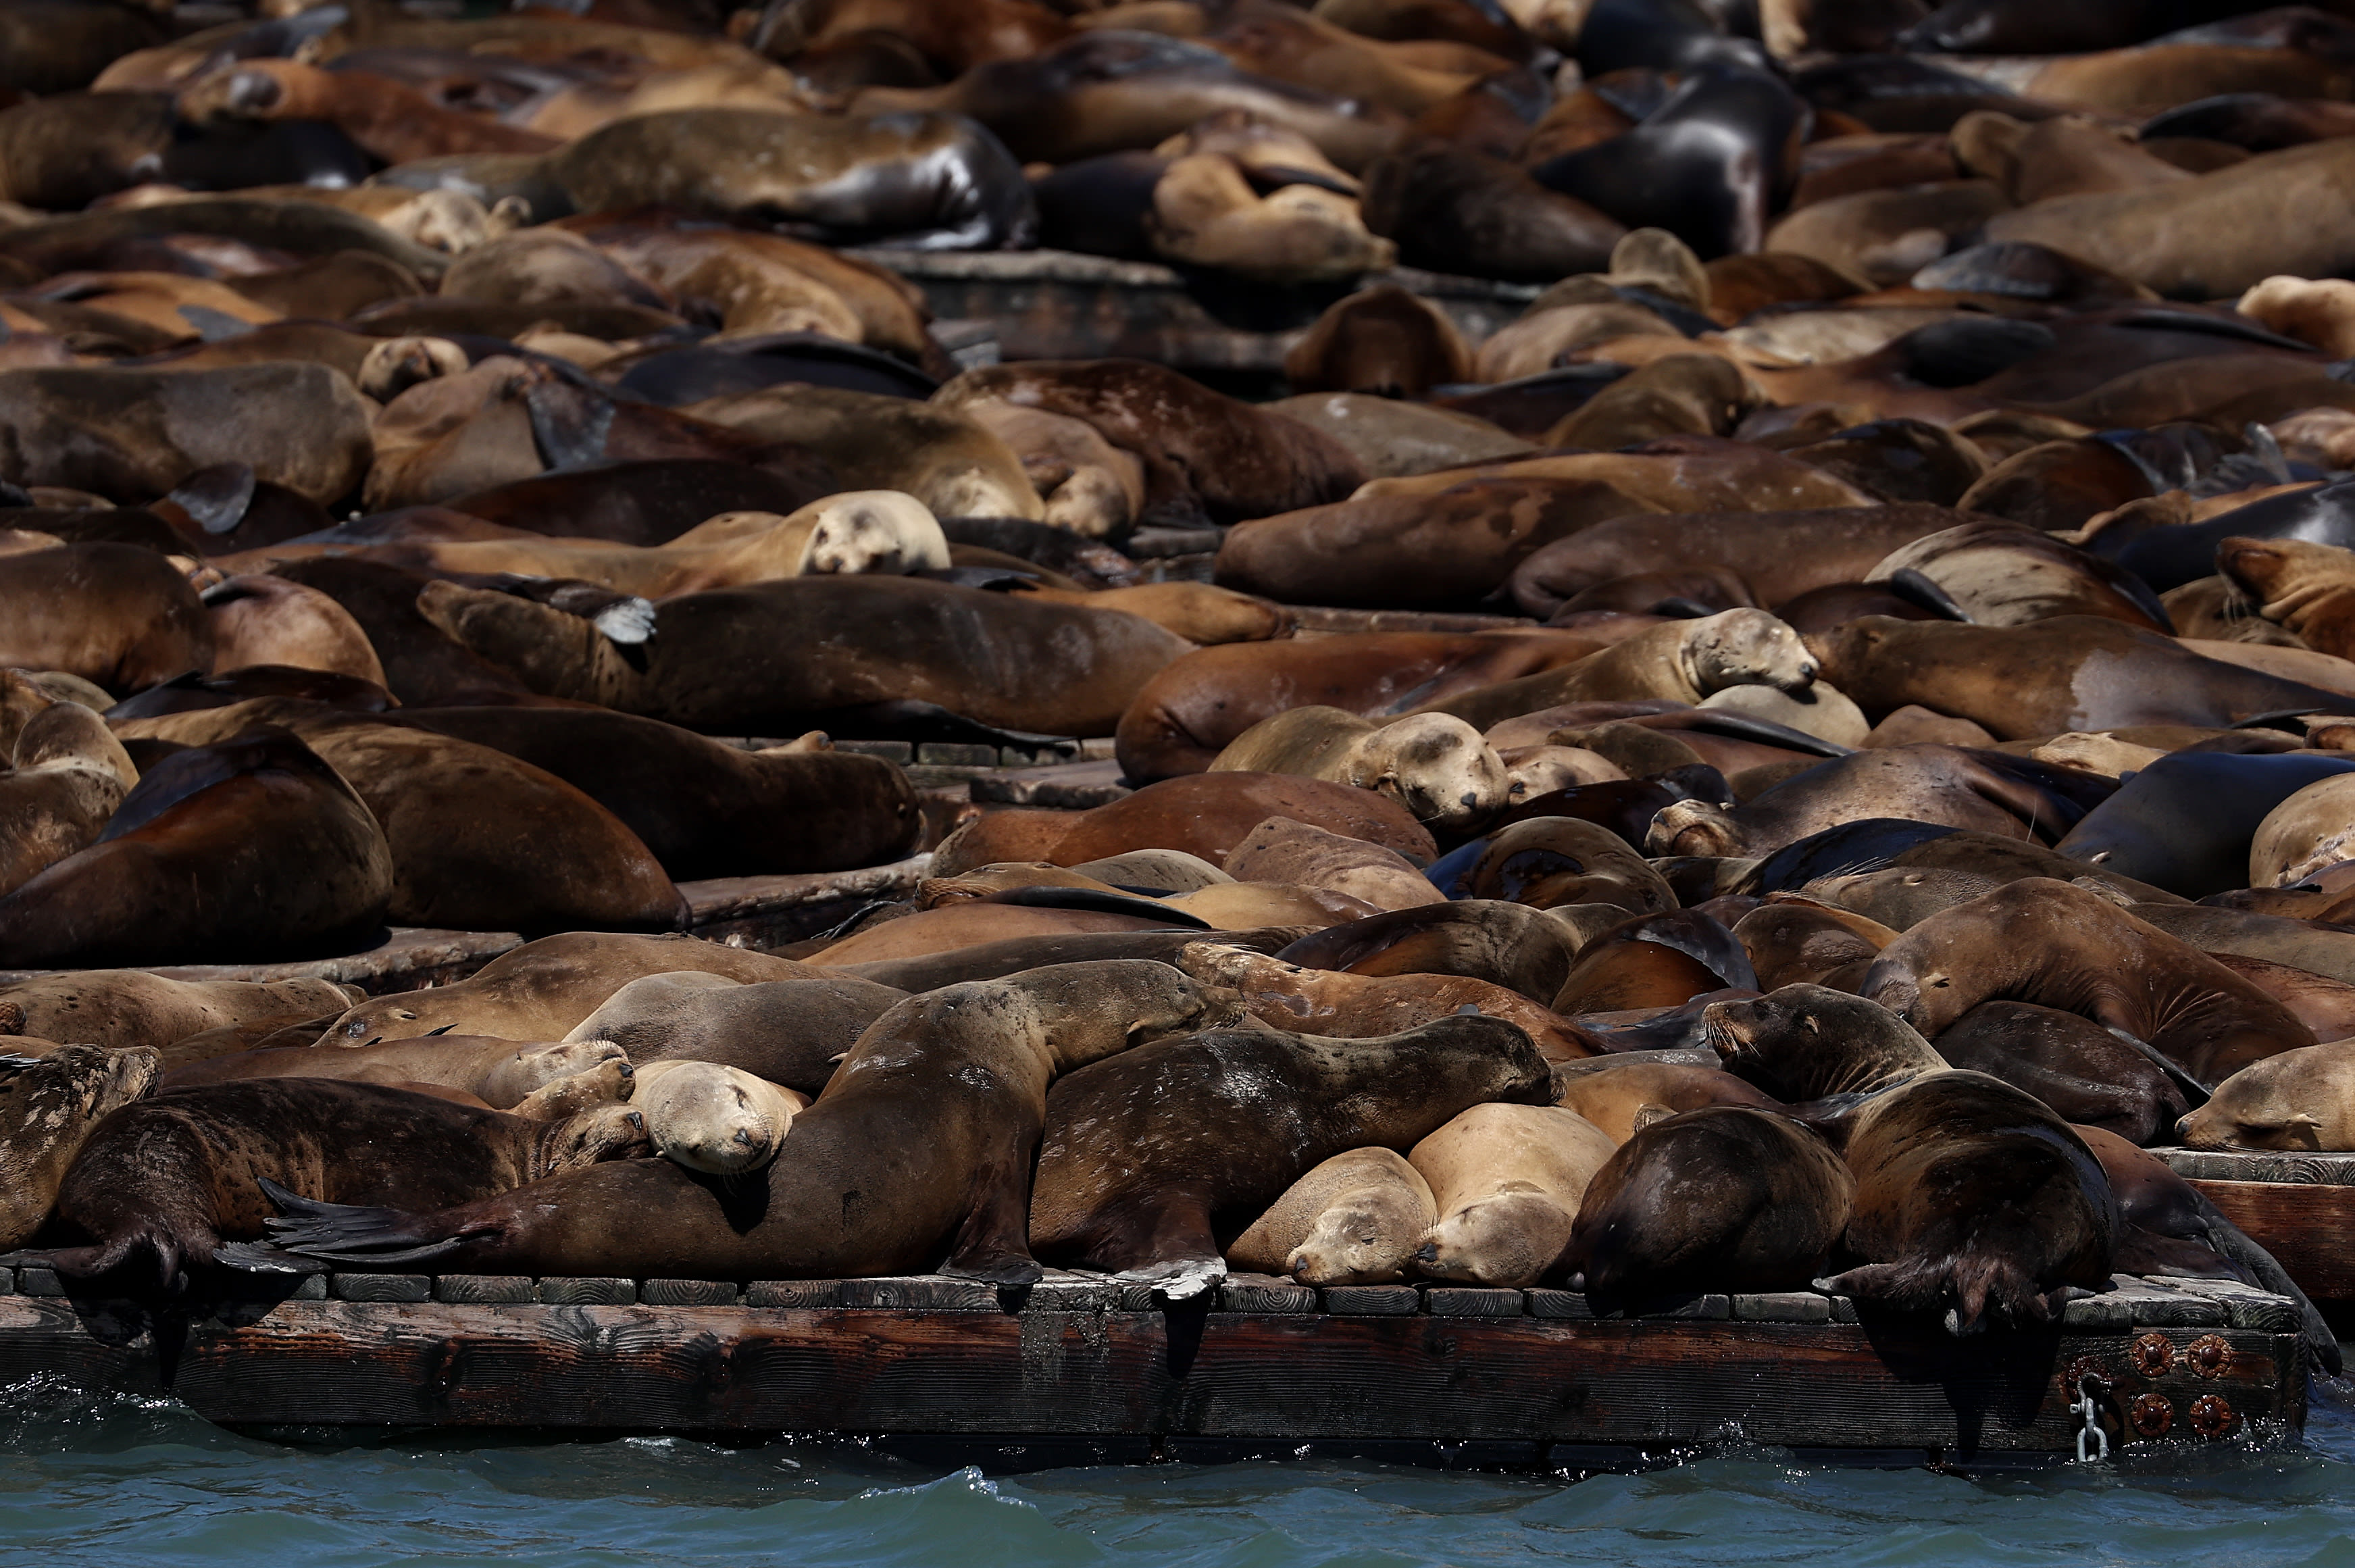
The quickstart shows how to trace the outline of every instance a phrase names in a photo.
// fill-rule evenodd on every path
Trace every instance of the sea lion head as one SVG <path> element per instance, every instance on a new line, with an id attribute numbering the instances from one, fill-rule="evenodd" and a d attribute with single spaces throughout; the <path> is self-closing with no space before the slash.
<path id="1" fill-rule="evenodd" d="M 48 1218 L 60 1178 L 91 1128 L 108 1114 L 149 1093 L 163 1073 L 161 1052 L 150 1047 L 112 1049 L 89 1044 L 66 1044 L 37 1057 L 28 1051 L 0 1056 L 0 1247 L 21 1246 Z"/>
<path id="2" fill-rule="evenodd" d="M 469 368 L 468 357 L 456 344 L 439 337 L 410 336 L 389 339 L 370 348 L 363 359 L 356 381 L 360 392 L 380 402 L 389 402 L 411 387 L 426 381 L 460 374 Z"/>
<path id="3" fill-rule="evenodd" d="M 2184 1147 L 2207 1149 L 2243 1148 L 2300 1151 L 2335 1150 L 2348 1148 L 2355 1122 L 2349 1113 L 2355 1104 L 2355 1042 L 2340 1041 L 2288 1051 L 2250 1064 L 2219 1083 L 2208 1102 L 2177 1122 L 2176 1134 Z"/>
<path id="4" fill-rule="evenodd" d="M 520 1043 L 485 1075 L 476 1092 L 488 1104 L 497 1106 L 512 1105 L 553 1083 L 591 1071 L 610 1061 L 627 1061 L 622 1047 L 607 1040 L 591 1039 L 547 1043 Z"/>
<path id="5" fill-rule="evenodd" d="M 1472 725 L 1451 715 L 1433 713 L 1411 716 L 1367 733 L 1355 750 L 1350 782 L 1397 800 L 1418 822 L 1450 830 L 1472 827 L 1507 806 L 1520 789 L 1496 752 Z"/>
<path id="6" fill-rule="evenodd" d="M 1402 1281 L 1427 1218 L 1404 1192 L 1380 1187 L 1367 1187 L 1337 1194 L 1285 1262 L 1287 1270 L 1299 1283 L 1320 1286 L 1380 1284 Z"/>
<path id="7" fill-rule="evenodd" d="M 625 1104 L 611 1104 L 594 1107 L 550 1125 L 542 1142 L 539 1176 L 546 1177 L 610 1160 L 652 1157 L 658 1152 L 650 1136 L 644 1114 Z"/>
<path id="8" fill-rule="evenodd" d="M 913 496 L 892 490 L 853 491 L 828 496 L 797 516 L 809 517 L 812 524 L 803 567 L 804 573 L 903 573 L 947 569 L 951 564 L 948 540 L 932 511 Z"/>
<path id="9" fill-rule="evenodd" d="M 1790 1104 L 1838 1093 L 1872 1092 L 1949 1066 L 1917 1031 L 1885 1008 L 1855 996 L 1803 982 L 1784 987 L 1766 996 L 1747 1000 L 1711 1003 L 1701 1010 L 1700 1032 L 1728 1071 Z"/>
<path id="10" fill-rule="evenodd" d="M 1747 853 L 1747 835 L 1741 824 L 1714 804 L 1697 800 L 1672 801 L 1655 814 L 1646 836 L 1646 852 L 1657 857 L 1733 858 Z"/>
<path id="11" fill-rule="evenodd" d="M 1766 611 L 1739 607 L 1692 622 L 1685 631 L 1678 650 L 1688 681 L 1704 696 L 1738 684 L 1763 684 L 1794 694 L 1806 690 L 1817 677 L 1818 662 L 1795 630 Z"/>
<path id="12" fill-rule="evenodd" d="M 735 1068 L 710 1062 L 683 1061 L 648 1064 L 634 1102 L 645 1115 L 647 1133 L 660 1155 L 691 1169 L 719 1176 L 740 1176 L 762 1168 L 777 1154 L 794 1115 L 808 1104 L 799 1095 Z"/>
<path id="13" fill-rule="evenodd" d="M 1469 1203 L 1441 1220 L 1423 1235 L 1413 1255 L 1419 1271 L 1429 1277 L 1470 1285 L 1517 1287 L 1533 1285 L 1568 1241 L 1575 1217 L 1531 1184 L 1507 1181 L 1495 1194 Z"/>

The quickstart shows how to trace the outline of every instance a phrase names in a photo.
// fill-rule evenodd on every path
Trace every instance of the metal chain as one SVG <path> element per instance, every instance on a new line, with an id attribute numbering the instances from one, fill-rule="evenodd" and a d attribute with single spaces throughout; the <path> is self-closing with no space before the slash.
<path id="1" fill-rule="evenodd" d="M 2089 1374 L 2080 1379 L 2079 1389 L 2080 1398 L 2072 1407 L 2073 1413 L 2083 1424 L 2076 1435 L 2076 1458 L 2081 1463 L 2105 1462 L 2109 1456 L 2111 1445 L 2105 1430 L 2101 1426 L 2094 1393 L 2095 1378 Z"/>

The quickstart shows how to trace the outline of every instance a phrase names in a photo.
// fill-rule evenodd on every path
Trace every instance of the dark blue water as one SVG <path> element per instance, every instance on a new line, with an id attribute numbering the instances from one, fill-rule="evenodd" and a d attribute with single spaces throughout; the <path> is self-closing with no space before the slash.
<path id="1" fill-rule="evenodd" d="M 400 1564 L 756 1564 L 1042 1568 L 1104 1564 L 1204 1568 L 1372 1568 L 1505 1564 L 2054 1564 L 2162 1563 L 2188 1568 L 2355 1563 L 2355 1390 L 2319 1383 L 2303 1445 L 2229 1445 L 2102 1467 L 1972 1476 L 1804 1466 L 1774 1450 L 1726 1448 L 1645 1474 L 1574 1479 L 1317 1461 L 1087 1467 L 1002 1475 L 917 1467 L 839 1441 L 733 1448 L 668 1439 L 521 1445 L 282 1445 L 227 1434 L 165 1400 L 96 1398 L 35 1385 L 0 1393 L 0 1563 L 234 1564 L 240 1568 Z"/>

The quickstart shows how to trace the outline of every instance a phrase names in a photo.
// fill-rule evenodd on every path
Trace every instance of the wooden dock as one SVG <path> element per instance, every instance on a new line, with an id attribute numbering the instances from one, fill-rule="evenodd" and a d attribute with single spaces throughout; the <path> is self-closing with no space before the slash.
<path id="1" fill-rule="evenodd" d="M 171 1389 L 200 1415 L 236 1427 L 503 1429 L 716 1435 L 863 1435 L 953 1438 L 972 1446 L 1048 1439 L 1114 1459 L 1420 1443 L 1500 1467 L 1611 1468 L 1728 1437 L 1866 1463 L 1919 1464 L 2074 1456 L 2085 1387 L 2113 1445 L 2290 1438 L 2305 1423 L 2305 1365 L 2290 1303 L 2236 1285 L 2123 1279 L 2112 1292 L 2072 1303 L 2057 1330 L 1950 1337 L 1933 1319 L 1858 1317 L 1849 1301 L 1806 1293 L 1692 1296 L 1647 1316 L 1596 1320 L 1584 1297 L 1562 1291 L 1391 1286 L 1316 1289 L 1242 1275 L 1193 1303 L 1164 1304 L 1141 1284 L 1060 1272 L 1023 1291 L 936 1277 L 751 1283 L 357 1274 L 315 1276 L 250 1327 L 196 1326 L 177 1351 Z M 1 1272 L 0 1381 L 48 1376 L 87 1387 L 155 1391 L 161 1372 L 152 1342 L 110 1349 L 90 1339 L 45 1269 Z"/>
<path id="2" fill-rule="evenodd" d="M 2217 1208 L 2274 1257 L 2342 1333 L 2355 1324 L 2355 1153 L 2275 1153 L 2158 1148 L 2152 1150 L 2211 1200 Z"/>

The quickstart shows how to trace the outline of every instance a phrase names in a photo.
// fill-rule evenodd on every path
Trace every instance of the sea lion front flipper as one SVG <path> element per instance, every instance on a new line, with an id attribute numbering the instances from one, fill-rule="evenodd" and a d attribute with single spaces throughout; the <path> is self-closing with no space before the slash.
<path id="1" fill-rule="evenodd" d="M 1022 1286 L 1035 1284 L 1044 1277 L 1044 1269 L 1030 1253 L 1028 1239 L 1029 1185 L 1027 1157 L 1018 1174 L 1006 1168 L 983 1171 L 975 1184 L 979 1197 L 960 1229 L 940 1274 L 997 1285 Z"/>

